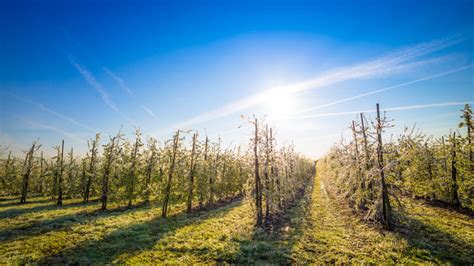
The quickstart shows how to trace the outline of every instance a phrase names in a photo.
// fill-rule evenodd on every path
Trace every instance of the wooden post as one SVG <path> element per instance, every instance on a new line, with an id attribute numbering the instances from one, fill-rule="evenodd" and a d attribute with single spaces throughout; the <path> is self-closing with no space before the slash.
<path id="1" fill-rule="evenodd" d="M 44 178 L 44 162 L 43 151 L 41 151 L 40 160 L 40 169 L 37 192 L 40 194 L 44 193 L 43 192 Z"/>
<path id="2" fill-rule="evenodd" d="M 262 209 L 262 200 L 261 187 L 261 183 L 259 174 L 259 170 L 258 149 L 258 121 L 256 118 L 254 122 L 255 127 L 254 146 L 254 155 L 255 177 L 255 187 L 256 199 L 255 197 L 256 202 L 257 216 L 257 220 L 256 222 L 258 227 L 262 226 L 262 220 L 263 216 Z"/>
<path id="3" fill-rule="evenodd" d="M 35 146 L 36 143 L 33 143 L 33 144 L 26 156 L 24 164 L 23 172 L 23 176 L 22 191 L 21 196 L 20 203 L 26 203 L 27 194 L 28 190 L 29 179 L 32 167 L 33 167 L 33 158 Z"/>
<path id="4" fill-rule="evenodd" d="M 435 188 L 433 182 L 434 182 L 433 179 L 432 160 L 433 160 L 432 157 L 431 153 L 429 150 L 428 144 L 429 143 L 425 142 L 425 151 L 427 158 L 427 166 L 428 176 L 430 184 L 432 191 L 432 196 L 431 194 L 432 199 L 436 199 Z"/>
<path id="5" fill-rule="evenodd" d="M 364 118 L 363 113 L 360 113 L 361 123 L 362 132 L 363 138 L 364 148 L 365 158 L 365 162 L 366 170 L 370 169 L 369 168 L 369 162 L 370 158 L 369 157 L 368 142 L 367 138 L 366 129 L 364 123 Z"/>
<path id="6" fill-rule="evenodd" d="M 167 217 L 168 205 L 171 191 L 172 179 L 174 171 L 176 158 L 177 150 L 179 142 L 179 129 L 175 134 L 174 138 L 171 157 L 171 162 L 169 171 L 168 176 L 168 180 L 165 192 L 162 209 L 162 217 L 165 218 Z"/>
<path id="7" fill-rule="evenodd" d="M 147 167 L 145 175 L 146 175 L 145 180 L 145 204 L 149 204 L 151 180 L 152 173 L 154 168 L 156 152 L 156 143 L 155 139 L 150 139 L 150 141 L 149 148 L 151 153 L 149 158 Z"/>
<path id="8" fill-rule="evenodd" d="M 97 148 L 99 139 L 99 135 L 97 134 L 96 133 L 96 137 L 93 141 L 92 139 L 91 152 L 91 156 L 89 166 L 89 170 L 87 174 L 86 172 L 87 178 L 87 180 L 85 188 L 84 197 L 84 203 L 88 203 L 90 194 L 90 189 L 92 182 L 92 181 L 95 177 L 95 166 L 97 154 Z"/>
<path id="9" fill-rule="evenodd" d="M 119 134 L 111 139 L 111 143 L 106 147 L 106 159 L 105 157 L 106 162 L 103 176 L 102 185 L 101 206 L 101 208 L 103 211 L 107 209 L 108 193 L 108 184 L 112 166 L 114 159 L 115 147 L 117 140 L 118 142 L 119 135 Z"/>
<path id="10" fill-rule="evenodd" d="M 265 155 L 264 170 L 265 192 L 265 222 L 267 225 L 270 221 L 271 196 L 270 181 L 269 169 L 270 167 L 270 143 L 268 124 L 266 124 L 265 137 Z"/>
<path id="11" fill-rule="evenodd" d="M 131 156 L 130 161 L 131 159 L 131 165 L 129 175 L 129 179 L 127 183 L 127 191 L 128 203 L 128 207 L 131 207 L 133 203 L 136 177 L 136 167 L 139 148 L 141 144 L 139 131 L 137 129 L 135 143 Z"/>
<path id="12" fill-rule="evenodd" d="M 203 185 L 202 186 L 199 194 L 198 202 L 199 208 L 203 208 L 202 207 L 204 203 L 204 197 L 205 187 L 203 182 L 198 183 Z M 206 134 L 204 149 L 204 166 L 207 167 L 208 167 L 208 138 Z"/>
<path id="13" fill-rule="evenodd" d="M 192 144 L 191 159 L 189 177 L 188 197 L 187 202 L 187 211 L 189 214 L 192 210 L 192 204 L 193 194 L 194 182 L 195 162 L 196 143 L 197 139 L 197 133 L 194 133 L 193 138 Z"/>
<path id="14" fill-rule="evenodd" d="M 69 155 L 68 174 L 69 186 L 67 190 L 66 197 L 67 198 L 71 198 L 73 197 L 72 193 L 74 192 L 74 184 L 73 180 L 74 178 L 73 171 L 74 159 L 73 152 L 73 148 L 71 148 Z"/>
<path id="15" fill-rule="evenodd" d="M 218 174 L 218 164 L 220 157 L 220 148 L 219 146 L 214 162 L 214 170 L 213 174 L 210 174 L 209 177 L 210 194 L 209 197 L 209 205 L 213 205 L 214 203 L 214 192 L 215 194 L 214 188 L 214 184 Z M 220 142 L 219 140 L 219 144 L 220 146 Z"/>
<path id="16" fill-rule="evenodd" d="M 83 158 L 81 161 L 81 184 L 82 188 L 85 188 L 85 185 L 87 181 L 87 173 L 86 158 Z M 81 196 L 85 197 L 84 192 L 86 191 L 84 190 L 82 191 L 83 195 Z"/>
<path id="17" fill-rule="evenodd" d="M 452 187 L 451 185 L 452 193 L 452 203 L 456 208 L 460 208 L 461 206 L 458 193 L 457 175 L 456 154 L 456 134 L 454 131 L 453 135 L 452 150 L 451 169 Z"/>
<path id="18" fill-rule="evenodd" d="M 281 189 L 280 179 L 278 174 L 277 173 L 277 168 L 275 160 L 274 152 L 273 139 L 273 132 L 271 127 L 270 130 L 270 142 L 271 162 L 271 172 L 272 180 L 276 183 L 274 184 L 275 188 L 275 194 L 277 198 L 276 200 L 278 204 L 278 209 L 282 208 L 280 193 Z"/>
<path id="19" fill-rule="evenodd" d="M 7 188 L 7 179 L 9 176 L 10 168 L 10 164 L 12 161 L 11 150 L 10 150 L 8 155 L 7 160 L 5 164 L 5 170 L 4 168 L 5 174 L 2 178 L 2 184 L 3 188 Z"/>
<path id="20" fill-rule="evenodd" d="M 352 127 L 351 127 L 353 135 L 353 138 L 355 146 L 355 153 L 356 163 L 358 163 L 358 156 L 359 158 L 358 149 L 357 132 L 356 133 L 355 121 L 352 121 Z"/>
<path id="21" fill-rule="evenodd" d="M 63 167 L 64 161 L 64 140 L 62 140 L 61 149 L 61 153 L 59 169 L 58 182 L 58 197 L 57 204 L 58 206 L 62 206 L 63 192 L 63 173 L 64 165 Z"/>
<path id="22" fill-rule="evenodd" d="M 388 194 L 388 190 L 385 181 L 384 167 L 383 154 L 382 131 L 382 123 L 380 115 L 379 103 L 376 104 L 377 114 L 377 134 L 378 146 L 377 150 L 378 158 L 378 167 L 380 172 L 382 195 L 382 213 L 383 223 L 386 229 L 390 230 L 392 229 L 391 212 L 391 208 L 389 199 Z"/>

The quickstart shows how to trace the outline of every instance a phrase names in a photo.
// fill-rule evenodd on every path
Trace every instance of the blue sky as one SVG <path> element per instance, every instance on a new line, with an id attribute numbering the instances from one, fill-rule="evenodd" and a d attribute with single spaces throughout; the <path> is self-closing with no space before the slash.
<path id="1" fill-rule="evenodd" d="M 246 142 L 249 133 L 247 128 L 237 129 L 243 122 L 240 116 L 266 115 L 270 124 L 276 127 L 278 140 L 295 143 L 297 149 L 312 158 L 323 155 L 355 116 L 354 111 L 374 110 L 376 101 L 384 108 L 408 107 L 386 113 L 398 126 L 392 133 L 416 122 L 426 133 L 438 135 L 449 133 L 458 123 L 460 103 L 474 101 L 474 23 L 472 16 L 474 5 L 472 1 L 383 1 L 303 1 L 59 1 L 1 1 L 0 6 L 0 98 L 0 136 L 2 145 L 20 152 L 38 137 L 47 152 L 62 139 L 80 152 L 86 149 L 86 139 L 98 132 L 103 132 L 103 139 L 123 126 L 123 132 L 130 133 L 138 126 L 147 135 L 166 140 L 177 129 L 194 129 L 216 138 L 221 135 L 226 145 Z"/>

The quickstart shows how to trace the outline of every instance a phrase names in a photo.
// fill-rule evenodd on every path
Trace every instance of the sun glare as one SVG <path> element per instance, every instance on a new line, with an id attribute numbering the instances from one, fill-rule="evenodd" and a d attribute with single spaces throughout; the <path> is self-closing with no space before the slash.
<path id="1" fill-rule="evenodd" d="M 270 117 L 276 117 L 288 115 L 295 110 L 295 99 L 292 94 L 282 90 L 274 91 L 269 94 L 267 99 L 265 100 L 266 104 L 265 108 L 267 113 Z"/>

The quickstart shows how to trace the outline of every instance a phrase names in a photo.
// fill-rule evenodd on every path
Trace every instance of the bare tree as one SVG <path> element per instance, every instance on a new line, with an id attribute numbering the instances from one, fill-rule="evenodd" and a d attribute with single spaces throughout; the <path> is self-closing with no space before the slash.
<path id="1" fill-rule="evenodd" d="M 176 160 L 176 156 L 178 151 L 179 139 L 179 135 L 180 131 L 178 130 L 174 136 L 173 141 L 170 164 L 168 175 L 168 180 L 166 186 L 163 202 L 162 211 L 162 217 L 165 218 L 167 217 L 168 207 L 171 190 L 173 176 L 175 168 Z"/>

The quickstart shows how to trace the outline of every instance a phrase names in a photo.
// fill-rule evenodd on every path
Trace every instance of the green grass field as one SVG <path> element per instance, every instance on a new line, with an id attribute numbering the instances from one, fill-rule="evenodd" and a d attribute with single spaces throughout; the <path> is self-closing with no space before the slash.
<path id="1" fill-rule="evenodd" d="M 13 264 L 34 263 L 45 264 L 58 263 L 99 264 L 116 263 L 141 264 L 165 262 L 170 263 L 196 263 L 213 264 L 222 262 L 242 264 L 255 263 L 287 264 L 328 263 L 352 263 L 465 264 L 474 263 L 474 218 L 446 209 L 426 205 L 419 201 L 404 199 L 405 215 L 401 216 L 399 227 L 393 232 L 382 231 L 374 225 L 363 222 L 335 197 L 319 178 L 315 178 L 314 183 L 306 188 L 306 193 L 288 211 L 271 234 L 253 227 L 253 212 L 250 204 L 242 200 L 208 211 L 186 214 L 183 206 L 173 206 L 169 219 L 160 218 L 161 210 L 159 206 L 144 206 L 127 209 L 112 205 L 110 211 L 98 212 L 99 201 L 83 204 L 78 200 L 67 200 L 64 206 L 59 208 L 45 198 L 31 198 L 27 204 L 19 205 L 17 199 L 3 197 L 0 202 L 0 264 Z"/>

